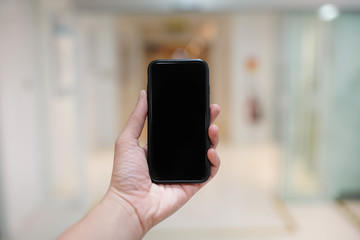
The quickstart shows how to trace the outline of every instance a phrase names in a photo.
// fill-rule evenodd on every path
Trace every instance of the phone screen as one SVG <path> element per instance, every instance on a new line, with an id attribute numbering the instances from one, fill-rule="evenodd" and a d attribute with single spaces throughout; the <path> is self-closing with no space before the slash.
<path id="1" fill-rule="evenodd" d="M 199 60 L 158 60 L 153 62 L 149 65 L 148 74 L 149 79 L 148 84 L 149 108 L 148 131 L 148 159 L 150 175 L 154 182 L 201 182 L 207 180 L 209 173 L 209 163 L 207 158 L 208 140 L 208 136 L 207 131 L 209 123 L 208 76 L 208 68 L 206 62 Z"/>

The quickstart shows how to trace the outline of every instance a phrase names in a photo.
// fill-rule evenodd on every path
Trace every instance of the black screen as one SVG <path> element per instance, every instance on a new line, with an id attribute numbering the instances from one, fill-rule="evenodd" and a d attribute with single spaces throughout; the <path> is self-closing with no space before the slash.
<path id="1" fill-rule="evenodd" d="M 208 69 L 206 63 L 200 60 L 163 61 L 159 60 L 149 65 L 149 80 L 148 84 L 149 100 L 149 137 L 148 156 L 150 175 L 154 181 L 176 181 L 193 182 L 206 180 L 209 173 L 209 164 L 207 158 L 208 134 L 207 136 L 208 120 Z"/>

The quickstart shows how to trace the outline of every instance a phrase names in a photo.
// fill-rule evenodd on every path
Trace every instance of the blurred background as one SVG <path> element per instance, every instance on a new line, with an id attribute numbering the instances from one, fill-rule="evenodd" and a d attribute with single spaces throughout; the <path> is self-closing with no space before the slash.
<path id="1" fill-rule="evenodd" d="M 97 204 L 107 189 L 111 174 L 114 142 L 136 102 L 140 89 L 145 89 L 147 82 L 147 65 L 151 60 L 166 58 L 201 58 L 207 61 L 210 69 L 211 102 L 220 104 L 223 112 L 216 122 L 221 130 L 221 141 L 218 152 L 223 161 L 219 174 L 180 211 L 151 230 L 144 239 L 360 239 L 360 2 L 356 0 L 335 0 L 330 3 L 322 0 L 285 1 L 281 0 L 147 0 L 66 0 L 62 1 L 42 0 L 1 0 L 0 6 L 0 239 L 53 239 Z M 146 144 L 146 127 L 140 141 Z"/>

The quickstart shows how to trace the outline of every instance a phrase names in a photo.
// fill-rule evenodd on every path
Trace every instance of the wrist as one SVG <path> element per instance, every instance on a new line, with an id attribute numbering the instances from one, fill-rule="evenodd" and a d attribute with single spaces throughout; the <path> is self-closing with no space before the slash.
<path id="1" fill-rule="evenodd" d="M 132 204 L 122 196 L 115 190 L 110 187 L 100 204 L 106 206 L 112 213 L 116 215 L 119 220 L 121 224 L 121 228 L 126 226 L 129 231 L 133 237 L 130 239 L 141 239 L 145 235 L 146 231 L 140 219 L 136 210 Z"/>
<path id="2" fill-rule="evenodd" d="M 120 239 L 139 240 L 144 236 L 145 232 L 133 207 L 123 199 L 122 200 L 109 190 L 99 204 L 93 209 L 81 220 L 75 225 L 68 229 L 59 239 L 90 239 L 88 240 L 97 239 Z"/>

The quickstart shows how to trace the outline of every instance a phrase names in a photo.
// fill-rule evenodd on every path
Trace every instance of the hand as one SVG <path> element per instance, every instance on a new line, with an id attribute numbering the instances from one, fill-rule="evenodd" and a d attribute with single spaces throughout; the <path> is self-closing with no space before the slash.
<path id="1" fill-rule="evenodd" d="M 208 150 L 207 154 L 211 164 L 211 174 L 209 179 L 206 183 L 198 184 L 155 184 L 150 180 L 147 162 L 147 147 L 141 147 L 138 140 L 143 128 L 147 114 L 147 100 L 146 93 L 143 89 L 140 93 L 138 102 L 125 127 L 116 141 L 113 171 L 110 186 L 107 195 L 119 202 L 124 206 L 131 209 L 127 211 L 133 211 L 138 218 L 139 226 L 142 230 L 142 236 L 152 227 L 172 214 L 182 206 L 201 188 L 210 180 L 214 177 L 218 170 L 220 164 L 220 160 L 215 149 L 218 143 L 219 137 L 219 128 L 215 125 L 211 125 L 208 132 L 212 147 Z M 219 106 L 215 104 L 210 106 L 210 123 L 213 122 L 220 112 Z"/>
<path id="2" fill-rule="evenodd" d="M 112 177 L 109 189 L 102 201 L 77 223 L 72 226 L 59 237 L 59 239 L 85 239 L 89 240 L 94 239 L 141 239 L 150 228 L 172 214 L 188 201 L 198 190 L 206 184 L 178 184 L 158 185 L 152 183 L 149 174 L 146 156 L 147 156 L 147 149 L 139 146 L 138 139 L 142 131 L 147 113 L 147 108 L 146 91 L 141 91 L 138 103 L 130 117 L 125 127 L 116 142 L 114 164 Z M 211 148 L 206 152 L 211 163 L 211 174 L 208 181 L 214 177 L 218 170 L 220 164 L 220 160 L 215 150 L 219 139 L 219 131 L 216 125 L 209 126 L 209 136 L 211 143 Z M 210 105 L 210 122 L 212 123 L 218 115 L 220 111 L 219 105 Z"/>

